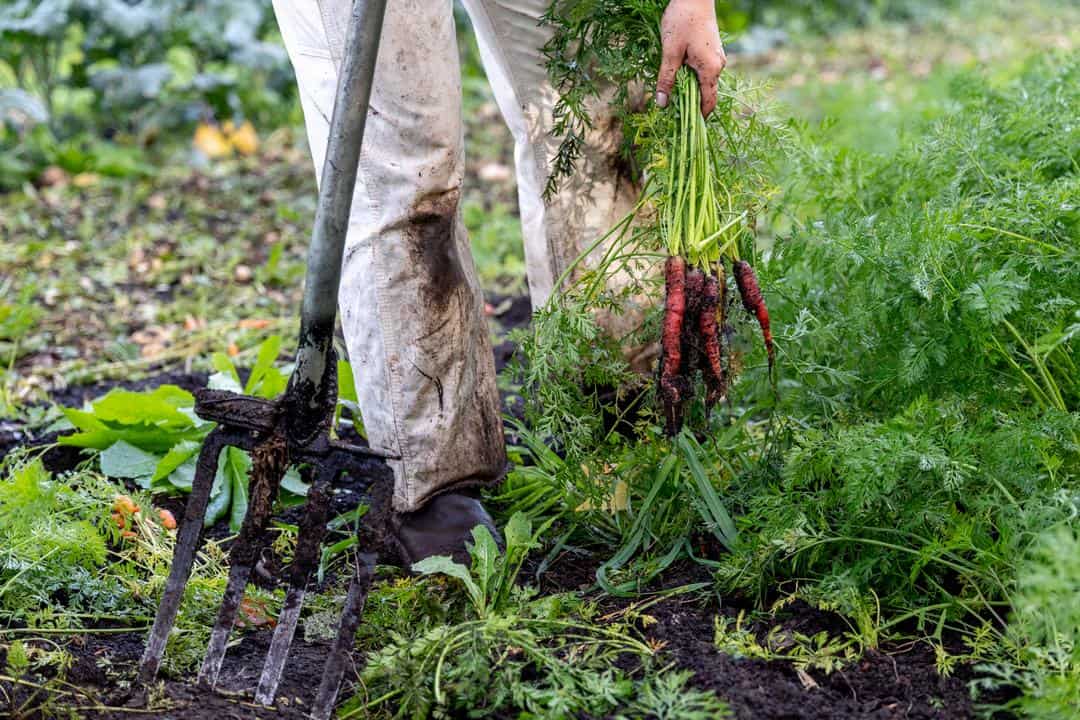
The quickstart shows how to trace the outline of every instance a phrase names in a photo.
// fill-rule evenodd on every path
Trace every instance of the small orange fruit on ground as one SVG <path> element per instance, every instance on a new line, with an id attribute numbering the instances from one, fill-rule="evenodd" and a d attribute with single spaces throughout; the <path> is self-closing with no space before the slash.
<path id="1" fill-rule="evenodd" d="M 173 514 L 168 509 L 159 509 L 158 513 L 162 525 L 165 529 L 172 530 L 177 529 L 177 522 Z"/>
<path id="2" fill-rule="evenodd" d="M 130 515 L 140 512 L 139 506 L 127 495 L 117 495 L 114 500 L 113 510 L 116 512 L 122 512 Z"/>

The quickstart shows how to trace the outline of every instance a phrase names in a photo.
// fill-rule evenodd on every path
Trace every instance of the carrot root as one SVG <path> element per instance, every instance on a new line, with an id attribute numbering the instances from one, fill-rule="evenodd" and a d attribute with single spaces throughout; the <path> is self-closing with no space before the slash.
<path id="1" fill-rule="evenodd" d="M 704 282 L 698 325 L 703 346 L 703 355 L 702 372 L 706 388 L 706 407 L 707 411 L 723 400 L 726 393 L 726 384 L 722 360 L 722 347 L 719 329 L 718 317 L 720 302 L 720 282 L 716 276 L 710 275 Z"/>
<path id="2" fill-rule="evenodd" d="M 687 306 L 687 275 L 685 258 L 670 256 L 665 263 L 666 297 L 661 343 L 661 351 L 659 389 L 664 408 L 667 433 L 673 436 L 682 428 L 683 406 L 690 390 L 689 385 L 682 373 L 683 359 L 682 338 Z"/>
<path id="3" fill-rule="evenodd" d="M 734 277 L 745 309 L 755 316 L 760 327 L 768 358 L 770 373 L 773 369 L 775 361 L 775 353 L 771 331 L 769 314 L 754 270 L 746 261 L 738 260 L 733 263 Z"/>

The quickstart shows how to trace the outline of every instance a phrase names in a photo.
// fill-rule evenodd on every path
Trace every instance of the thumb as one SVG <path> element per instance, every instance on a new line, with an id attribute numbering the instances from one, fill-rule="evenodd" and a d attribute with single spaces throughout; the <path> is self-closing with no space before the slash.
<path id="1" fill-rule="evenodd" d="M 674 86 L 676 73 L 681 66 L 686 53 L 686 43 L 669 36 L 664 43 L 662 53 L 662 60 L 657 80 L 655 101 L 658 106 L 666 107 Z"/>

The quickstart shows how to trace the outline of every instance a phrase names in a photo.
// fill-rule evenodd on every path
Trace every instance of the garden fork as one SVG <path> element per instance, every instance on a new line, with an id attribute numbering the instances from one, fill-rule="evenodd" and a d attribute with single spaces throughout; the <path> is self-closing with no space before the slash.
<path id="1" fill-rule="evenodd" d="M 190 576 L 221 451 L 231 445 L 251 452 L 249 506 L 238 537 L 230 551 L 230 571 L 225 593 L 199 675 L 200 683 L 213 688 L 220 671 L 228 639 L 252 569 L 265 542 L 272 508 L 283 474 L 289 465 L 306 464 L 314 468 L 295 553 L 287 575 L 288 589 L 255 695 L 258 704 L 272 704 L 300 615 L 306 588 L 327 530 L 332 485 L 345 470 L 366 480 L 370 505 L 361 527 L 357 560 L 338 629 L 311 712 L 318 719 L 330 717 L 374 569 L 376 537 L 388 508 L 389 490 L 383 481 L 372 481 L 373 464 L 385 465 L 386 454 L 333 440 L 328 437 L 337 398 L 336 358 L 332 345 L 343 251 L 374 73 L 386 0 L 355 0 L 339 79 L 306 274 L 296 364 L 285 392 L 275 402 L 211 389 L 196 392 L 196 414 L 218 424 L 204 442 L 163 596 L 140 665 L 140 679 L 147 683 L 155 677 Z"/>

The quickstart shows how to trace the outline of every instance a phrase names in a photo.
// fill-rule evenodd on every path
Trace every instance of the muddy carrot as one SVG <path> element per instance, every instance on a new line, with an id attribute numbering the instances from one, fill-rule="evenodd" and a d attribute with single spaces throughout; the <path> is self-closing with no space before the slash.
<path id="1" fill-rule="evenodd" d="M 705 276 L 701 269 L 695 267 L 687 270 L 686 277 L 686 304 L 682 332 L 682 362 L 681 373 L 690 383 L 694 373 L 697 369 L 704 366 L 703 350 L 701 338 L 698 334 L 698 318 L 703 302 L 703 291 Z"/>
<path id="2" fill-rule="evenodd" d="M 699 318 L 699 330 L 703 346 L 704 361 L 702 369 L 707 391 L 706 396 L 706 405 L 710 408 L 724 398 L 724 374 L 721 356 L 721 346 L 718 328 L 719 282 L 716 277 L 711 275 L 705 279 Z"/>
<path id="3" fill-rule="evenodd" d="M 760 289 L 756 275 L 752 267 L 746 261 L 738 260 L 733 263 L 733 270 L 736 283 L 746 310 L 755 316 L 760 326 L 768 357 L 770 371 L 774 364 L 774 351 L 773 340 L 770 327 L 770 320 L 767 308 Z"/>
<path id="4" fill-rule="evenodd" d="M 678 256 L 670 256 L 665 263 L 665 275 L 667 292 L 662 335 L 662 349 L 664 356 L 664 364 L 661 375 L 661 380 L 670 379 L 678 375 L 682 359 L 681 339 L 686 309 L 686 264 L 684 259 Z"/>
<path id="5" fill-rule="evenodd" d="M 682 333 L 686 309 L 686 261 L 680 256 L 669 256 L 665 264 L 666 296 L 661 342 L 662 350 L 660 376 L 660 387 L 664 402 L 669 431 L 677 430 L 678 419 L 677 407 L 681 400 L 681 392 L 679 379 L 682 362 Z"/>

